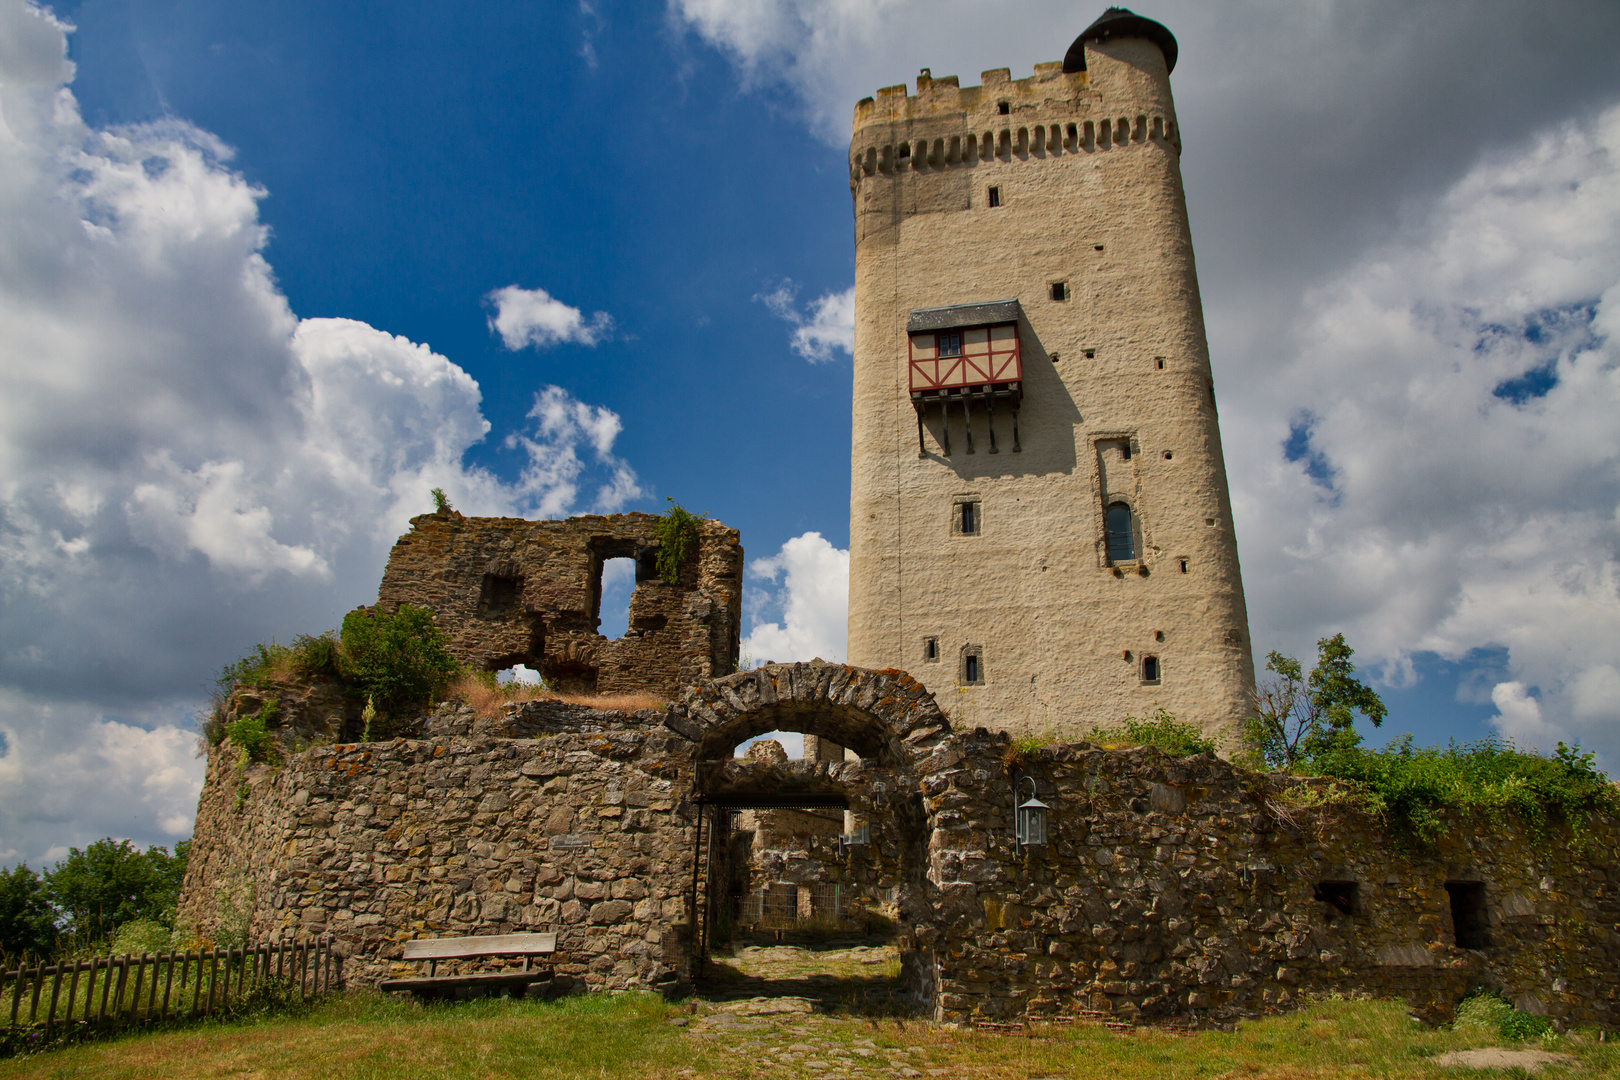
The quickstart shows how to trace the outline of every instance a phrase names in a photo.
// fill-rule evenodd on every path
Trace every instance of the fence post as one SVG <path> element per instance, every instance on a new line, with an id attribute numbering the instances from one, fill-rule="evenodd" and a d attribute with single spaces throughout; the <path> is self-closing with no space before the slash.
<path id="1" fill-rule="evenodd" d="M 13 998 L 9 1028 L 15 1029 L 18 1024 L 18 1020 L 21 996 L 22 981 L 24 976 L 24 958 L 19 956 L 19 964 L 13 985 Z"/>
<path id="2" fill-rule="evenodd" d="M 167 956 L 167 969 L 165 979 L 161 1016 L 166 1019 L 169 1012 L 169 1005 L 175 965 L 175 955 L 172 946 Z"/>
<path id="3" fill-rule="evenodd" d="M 73 966 L 70 982 L 66 1013 L 64 1017 L 64 1024 L 71 1024 L 73 1014 L 76 1002 L 77 990 L 77 985 L 79 981 L 79 973 L 83 966 L 81 961 L 75 960 Z"/>
<path id="4" fill-rule="evenodd" d="M 63 963 L 59 960 L 54 966 L 54 970 L 49 1008 L 46 1019 L 47 1030 L 54 1026 L 56 1009 L 58 1004 Z"/>
<path id="5" fill-rule="evenodd" d="M 147 960 L 147 953 L 142 953 L 136 960 L 136 975 L 130 998 L 130 1003 L 127 1011 L 129 1020 L 133 1023 L 139 1016 L 140 994 L 143 986 L 144 972 Z"/>
<path id="6" fill-rule="evenodd" d="M 199 1015 L 200 996 L 202 980 L 202 969 L 203 953 L 201 949 L 192 954 L 188 952 L 187 957 L 188 964 L 194 954 L 196 961 L 196 975 L 192 985 L 193 991 L 193 999 L 190 1016 L 194 1018 Z"/>
<path id="7" fill-rule="evenodd" d="M 44 963 L 41 957 L 33 971 L 33 989 L 31 994 L 29 1018 L 29 1024 L 36 1022 L 39 1002 L 43 985 L 44 973 Z"/>
<path id="8" fill-rule="evenodd" d="M 160 962 L 160 954 L 152 954 L 153 977 L 149 987 L 145 1013 L 148 1020 L 151 1019 L 155 1004 Z"/>

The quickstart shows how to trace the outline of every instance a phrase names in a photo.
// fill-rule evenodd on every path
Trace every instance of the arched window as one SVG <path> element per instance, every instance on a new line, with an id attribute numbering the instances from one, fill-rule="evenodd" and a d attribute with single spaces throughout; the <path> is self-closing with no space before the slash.
<path id="1" fill-rule="evenodd" d="M 1108 558 L 1111 563 L 1129 562 L 1136 559 L 1133 523 L 1131 509 L 1125 502 L 1114 502 L 1106 508 L 1105 523 Z"/>

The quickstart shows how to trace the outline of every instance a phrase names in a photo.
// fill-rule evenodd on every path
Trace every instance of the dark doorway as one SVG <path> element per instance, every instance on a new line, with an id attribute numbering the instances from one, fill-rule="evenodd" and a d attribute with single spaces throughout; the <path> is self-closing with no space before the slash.
<path id="1" fill-rule="evenodd" d="M 1484 883 L 1476 881 L 1454 881 L 1444 883 L 1449 896 L 1454 932 L 1454 941 L 1457 947 L 1467 949 L 1482 949 L 1490 947 Z"/>

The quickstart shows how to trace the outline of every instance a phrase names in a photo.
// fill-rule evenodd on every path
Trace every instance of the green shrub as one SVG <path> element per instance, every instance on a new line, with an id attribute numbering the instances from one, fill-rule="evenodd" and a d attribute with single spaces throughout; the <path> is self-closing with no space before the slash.
<path id="1" fill-rule="evenodd" d="M 1497 1033 L 1503 1022 L 1513 1011 L 1511 1004 L 1499 995 L 1492 993 L 1479 993 L 1464 999 L 1456 1010 L 1453 1027 L 1458 1030 L 1480 1030 Z"/>
<path id="2" fill-rule="evenodd" d="M 1505 1039 L 1517 1041 L 1543 1037 L 1552 1031 L 1549 1021 L 1542 1017 L 1516 1009 L 1510 1012 L 1501 1022 L 1498 1033 Z"/>
<path id="3" fill-rule="evenodd" d="M 1585 816 L 1592 811 L 1620 812 L 1620 793 L 1594 765 L 1594 755 L 1559 743 L 1552 757 L 1520 749 L 1509 740 L 1492 736 L 1464 744 L 1417 748 L 1408 734 L 1377 751 L 1358 746 L 1338 748 L 1313 758 L 1306 772 L 1351 783 L 1362 808 L 1391 824 L 1399 835 L 1427 845 L 1447 831 L 1446 811 L 1481 812 L 1498 821 L 1512 812 L 1536 834 L 1545 834 L 1554 824 L 1569 827 L 1577 844 L 1585 837 Z"/>
<path id="4" fill-rule="evenodd" d="M 403 604 L 393 614 L 373 609 L 357 609 L 344 617 L 341 633 L 341 668 L 344 678 L 365 693 L 378 711 L 398 717 L 430 705 L 438 691 L 461 671 L 461 666 L 448 652 L 448 639 L 434 622 L 432 611 Z"/>
<path id="5" fill-rule="evenodd" d="M 1151 718 L 1144 719 L 1128 716 L 1116 727 L 1095 726 L 1086 738 L 1091 741 L 1107 746 L 1152 746 L 1176 757 L 1215 752 L 1216 747 L 1195 725 L 1178 720 L 1160 705 Z"/>
<path id="6" fill-rule="evenodd" d="M 698 540 L 698 523 L 706 518 L 708 514 L 693 515 L 669 497 L 670 508 L 658 519 L 657 532 L 659 543 L 656 558 L 656 568 L 659 578 L 669 584 L 678 584 L 681 566 Z"/>
<path id="7" fill-rule="evenodd" d="M 241 717 L 225 725 L 225 734 L 253 760 L 263 760 L 272 738 L 270 731 L 279 718 L 280 704 L 278 699 L 273 698 L 266 701 L 257 713 Z"/>
<path id="8" fill-rule="evenodd" d="M 449 514 L 453 512 L 453 508 L 447 496 L 441 488 L 436 487 L 431 489 L 430 494 L 435 506 L 435 514 Z"/>
<path id="9" fill-rule="evenodd" d="M 1459 1030 L 1480 1030 L 1490 1032 L 1510 1041 L 1520 1041 L 1544 1037 L 1552 1031 L 1551 1024 L 1544 1018 L 1515 1008 L 1498 993 L 1488 992 L 1474 995 L 1461 1002 L 1456 1011 L 1454 1027 Z"/>
<path id="10" fill-rule="evenodd" d="M 340 646 L 335 632 L 329 631 L 318 635 L 299 635 L 291 648 L 293 669 L 300 675 L 307 677 L 340 677 L 341 671 Z"/>
<path id="11" fill-rule="evenodd" d="M 292 660 L 292 648 L 274 642 L 258 644 L 246 657 L 223 667 L 215 683 L 222 694 L 228 696 L 235 687 L 262 688 L 269 685 L 277 673 L 287 668 Z"/>

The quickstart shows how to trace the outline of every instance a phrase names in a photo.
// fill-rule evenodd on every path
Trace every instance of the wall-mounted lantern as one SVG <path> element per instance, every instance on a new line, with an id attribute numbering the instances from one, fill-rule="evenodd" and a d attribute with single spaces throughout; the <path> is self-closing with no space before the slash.
<path id="1" fill-rule="evenodd" d="M 1047 843 L 1049 806 L 1038 799 L 1034 777 L 1019 777 L 1015 787 L 1015 828 L 1017 844 L 1021 846 L 1042 845 Z M 1030 797 L 1021 803 L 1022 787 L 1026 781 L 1030 786 Z"/>
<path id="2" fill-rule="evenodd" d="M 849 847 L 870 845 L 870 825 L 866 818 L 846 811 L 845 816 L 845 832 L 839 836 L 839 848 L 841 856 Z"/>

